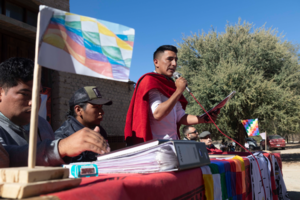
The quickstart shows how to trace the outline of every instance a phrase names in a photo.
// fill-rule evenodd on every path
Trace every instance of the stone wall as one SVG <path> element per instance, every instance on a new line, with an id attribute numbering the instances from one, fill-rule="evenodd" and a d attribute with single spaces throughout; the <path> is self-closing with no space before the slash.
<path id="1" fill-rule="evenodd" d="M 52 71 L 52 126 L 54 131 L 61 126 L 61 125 L 65 120 L 65 116 L 68 109 L 68 102 L 71 97 L 75 91 L 82 87 L 87 86 L 97 86 L 99 89 L 101 94 L 104 98 L 111 99 L 114 103 L 110 106 L 104 106 L 103 109 L 105 113 L 104 116 L 104 120 L 100 123 L 104 128 L 109 136 L 123 136 L 127 111 L 130 103 L 134 88 L 133 87 L 133 82 L 129 83 L 108 80 L 90 77 L 62 72 Z"/>

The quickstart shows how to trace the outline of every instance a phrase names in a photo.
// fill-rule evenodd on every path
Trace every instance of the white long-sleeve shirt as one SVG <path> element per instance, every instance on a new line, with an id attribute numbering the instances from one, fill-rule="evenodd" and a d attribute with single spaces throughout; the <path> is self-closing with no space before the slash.
<path id="1" fill-rule="evenodd" d="M 185 111 L 184 111 L 180 102 L 177 102 L 174 107 L 169 114 L 159 121 L 154 118 L 153 114 L 160 103 L 164 102 L 168 100 L 168 97 L 165 96 L 160 92 L 156 89 L 153 89 L 149 91 L 149 103 L 151 111 L 152 112 L 149 112 L 150 125 L 153 137 L 153 139 L 171 139 L 175 140 L 179 139 L 177 133 L 177 124 L 180 120 L 185 114 Z"/>

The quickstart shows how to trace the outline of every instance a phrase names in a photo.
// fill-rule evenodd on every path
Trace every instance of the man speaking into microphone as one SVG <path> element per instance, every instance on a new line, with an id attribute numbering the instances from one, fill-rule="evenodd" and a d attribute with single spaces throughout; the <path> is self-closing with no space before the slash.
<path id="1" fill-rule="evenodd" d="M 155 71 L 150 73 L 144 74 L 137 82 L 127 114 L 125 128 L 125 139 L 128 145 L 138 144 L 139 143 L 154 139 L 171 139 L 175 140 L 180 139 L 179 128 L 181 124 L 188 125 L 192 125 L 200 123 L 213 123 L 210 121 L 206 121 L 203 117 L 187 114 L 185 113 L 185 109 L 188 102 L 182 94 L 187 86 L 187 81 L 182 77 L 178 77 L 175 82 L 172 78 L 173 74 L 176 70 L 177 66 L 177 47 L 170 45 L 162 45 L 154 52 L 153 59 L 155 67 Z M 213 114 L 211 116 L 214 121 L 218 113 Z"/>

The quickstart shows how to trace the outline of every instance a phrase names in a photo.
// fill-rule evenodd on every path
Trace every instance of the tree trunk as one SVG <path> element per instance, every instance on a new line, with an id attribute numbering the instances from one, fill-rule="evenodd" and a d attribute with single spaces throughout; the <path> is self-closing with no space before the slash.
<path id="1" fill-rule="evenodd" d="M 236 139 L 236 141 L 242 145 L 243 147 L 245 143 L 245 135 L 246 137 L 245 132 L 246 134 L 244 127 L 240 122 L 238 128 L 238 133 Z M 236 149 L 234 149 L 238 152 L 244 152 L 246 151 L 237 144 L 236 145 Z"/>

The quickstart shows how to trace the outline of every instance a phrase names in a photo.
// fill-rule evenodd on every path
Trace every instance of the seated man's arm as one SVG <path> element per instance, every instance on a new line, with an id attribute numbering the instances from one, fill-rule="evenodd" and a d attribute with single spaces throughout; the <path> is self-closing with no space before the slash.
<path id="1" fill-rule="evenodd" d="M 153 113 L 154 118 L 159 121 L 169 114 L 174 107 L 176 103 L 177 103 L 183 92 L 184 91 L 187 84 L 186 80 L 183 78 L 181 77 L 177 79 L 175 83 L 176 87 L 176 91 L 173 94 L 167 101 L 163 102 L 162 102 L 158 105 Z M 150 101 L 151 103 L 151 97 L 149 97 Z"/>
<path id="2" fill-rule="evenodd" d="M 58 149 L 58 144 L 59 140 L 55 140 L 53 141 L 48 139 L 46 140 L 41 141 L 43 142 L 38 142 L 37 146 L 36 163 L 37 166 L 57 166 L 67 163 L 61 157 L 59 154 Z M 18 146 L 16 145 L 7 145 L 9 146 L 4 146 L 9 155 L 10 161 L 10 167 L 28 166 L 28 151 L 29 145 Z"/>
<path id="3" fill-rule="evenodd" d="M 88 128 L 84 128 L 76 132 L 67 138 L 59 140 L 45 140 L 41 142 L 38 142 L 37 147 L 36 165 L 41 166 L 57 166 L 65 163 L 66 158 L 70 157 L 74 157 L 80 154 L 85 151 L 92 151 L 99 154 L 107 153 L 107 144 L 103 137 L 99 133 L 100 129 L 97 126 L 94 131 Z M 9 146 L 4 146 L 9 155 L 10 159 L 10 167 L 22 166 L 26 166 L 28 162 L 28 145 L 19 146 L 13 145 L 7 145 Z"/>
<path id="4" fill-rule="evenodd" d="M 53 134 L 52 129 L 48 130 L 47 128 L 42 130 L 43 132 L 40 133 L 43 139 L 42 141 L 37 143 L 37 149 L 36 164 L 39 165 L 47 166 L 51 165 L 54 166 L 63 164 L 65 162 L 61 158 L 58 152 L 58 140 L 53 140 Z M 26 166 L 28 162 L 28 151 L 29 145 L 24 142 L 16 142 L 15 137 L 11 136 L 10 132 L 14 131 L 10 129 L 5 129 L 2 127 L 0 127 L 0 132 L 1 142 L 8 154 L 10 159 L 10 166 L 13 167 L 22 166 Z"/>
<path id="5" fill-rule="evenodd" d="M 70 157 L 74 157 L 80 154 L 85 151 L 90 151 L 94 152 L 98 154 L 103 154 L 109 152 L 107 143 L 105 139 L 99 134 L 100 130 L 98 126 L 93 130 L 86 128 L 86 127 L 76 132 L 68 137 L 59 141 L 58 150 L 61 157 L 65 157 L 66 156 Z"/>

